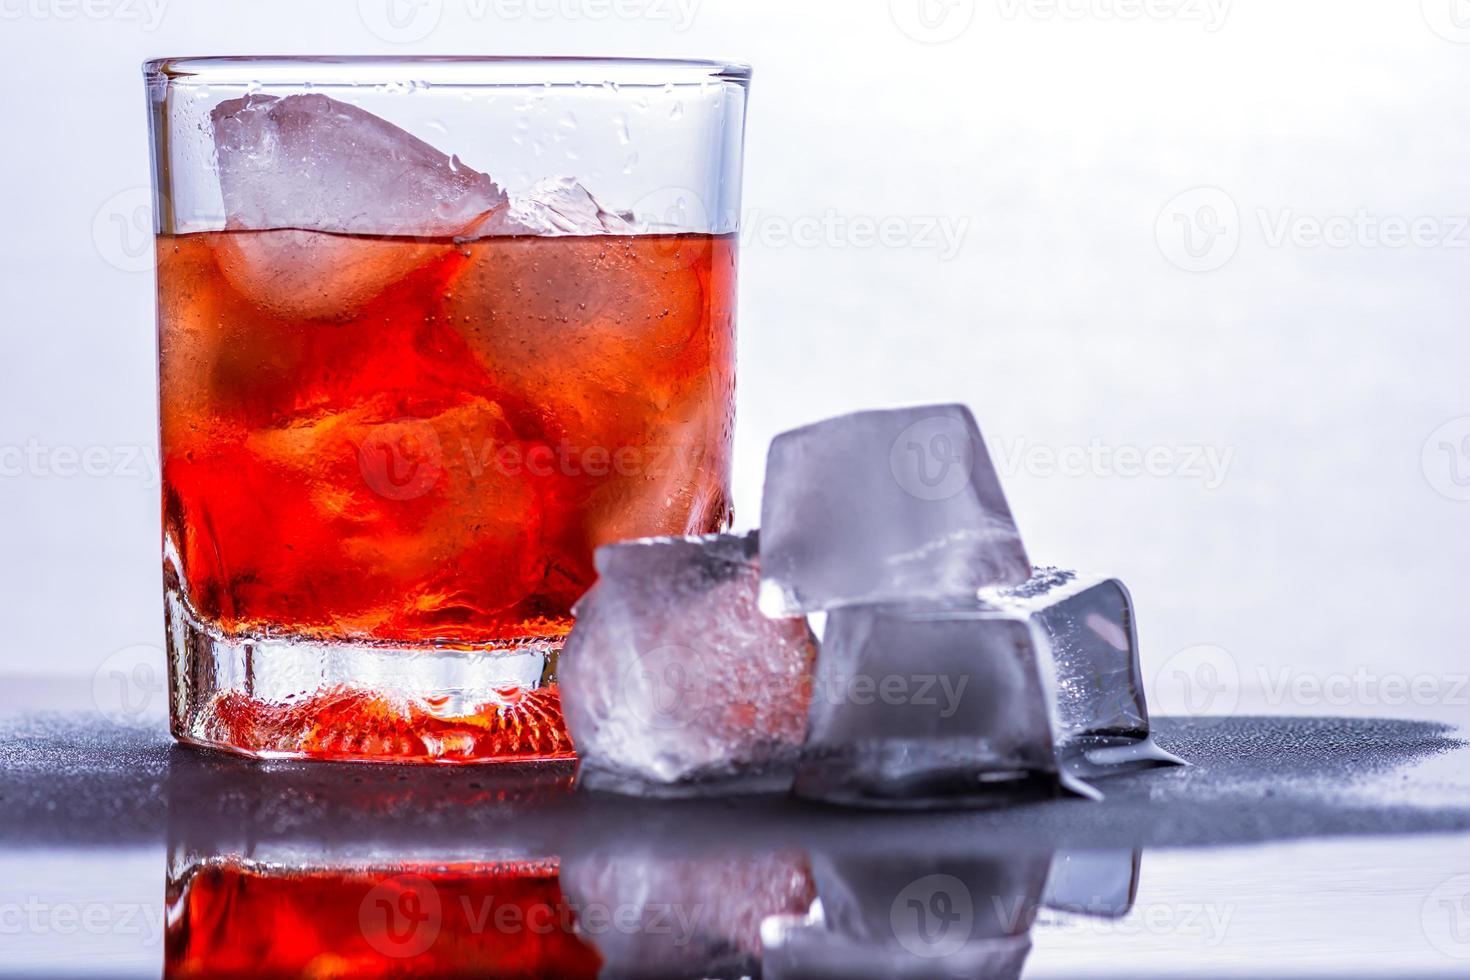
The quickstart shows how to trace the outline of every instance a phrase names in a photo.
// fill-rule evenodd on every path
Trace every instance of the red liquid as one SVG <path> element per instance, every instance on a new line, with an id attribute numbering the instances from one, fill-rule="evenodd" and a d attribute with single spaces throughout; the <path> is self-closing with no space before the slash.
<path id="1" fill-rule="evenodd" d="M 574 917 L 558 883 L 556 863 L 551 861 L 487 866 L 454 866 L 416 871 L 340 870 L 267 871 L 231 864 L 209 864 L 193 870 L 179 883 L 170 886 L 165 958 L 165 977 L 402 977 L 595 978 L 601 963 L 598 953 L 573 933 Z"/>
<path id="2" fill-rule="evenodd" d="M 713 532 L 728 526 L 734 354 L 735 244 L 728 236 L 497 238 L 468 243 L 269 231 L 164 236 L 158 240 L 164 527 L 178 566 L 166 572 L 197 617 L 227 634 L 403 645 L 512 645 L 516 640 L 561 638 L 570 627 L 570 607 L 593 582 L 592 553 L 598 545 L 632 536 Z M 315 707 L 334 713 L 335 733 L 324 734 L 303 700 L 304 729 L 264 702 L 229 705 L 218 734 L 282 731 L 324 756 L 355 719 L 412 758 L 420 723 L 393 701 L 333 690 Z M 468 757 L 564 754 L 570 750 L 557 713 L 549 733 L 539 716 L 556 698 L 544 697 L 521 712 L 516 690 L 502 691 L 461 727 L 489 735 Z"/>

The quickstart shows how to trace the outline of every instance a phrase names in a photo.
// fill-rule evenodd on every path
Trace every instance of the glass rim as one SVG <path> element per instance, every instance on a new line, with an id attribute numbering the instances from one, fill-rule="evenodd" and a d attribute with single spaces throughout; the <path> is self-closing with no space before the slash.
<path id="1" fill-rule="evenodd" d="M 145 78 L 173 84 L 213 84 L 310 85 L 315 88 L 358 87 L 410 80 L 449 87 L 536 86 L 549 85 L 684 85 L 716 82 L 748 84 L 752 71 L 750 65 L 738 61 L 599 56 L 401 55 L 226 55 L 214 56 L 161 57 L 146 60 L 142 66 Z"/>

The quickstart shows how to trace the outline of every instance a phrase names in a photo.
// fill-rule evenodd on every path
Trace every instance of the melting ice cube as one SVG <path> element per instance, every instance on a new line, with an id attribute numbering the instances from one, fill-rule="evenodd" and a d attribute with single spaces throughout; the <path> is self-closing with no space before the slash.
<path id="1" fill-rule="evenodd" d="M 756 535 L 647 539 L 606 546 L 597 551 L 598 582 L 576 606 L 576 624 L 562 654 L 559 675 L 568 726 L 582 762 L 578 779 L 589 788 L 672 795 L 717 791 L 787 789 L 806 724 L 815 641 L 804 618 L 769 619 L 756 608 L 759 583 Z"/>
<path id="2" fill-rule="evenodd" d="M 834 802 L 902 808 L 998 800 L 1008 791 L 1025 795 L 1054 788 L 1057 783 L 1050 660 L 1040 627 L 1026 616 L 983 608 L 974 600 L 943 605 L 881 605 L 838 608 L 829 613 L 812 696 L 810 725 L 796 784 L 798 794 Z"/>
<path id="3" fill-rule="evenodd" d="M 471 238 L 503 235 L 530 235 L 543 236 L 623 234 L 632 232 L 632 226 L 622 216 L 605 210 L 579 182 L 569 177 L 555 177 L 542 180 L 525 193 L 512 197 L 509 206 L 495 212 L 472 233 Z"/>
<path id="4" fill-rule="evenodd" d="M 490 177 L 475 171 L 396 126 L 360 108 L 315 93 L 284 97 L 252 95 L 218 104 L 211 113 L 226 227 L 235 234 L 221 236 L 216 246 L 220 269 L 236 290 L 273 315 L 294 318 L 344 320 L 354 316 L 389 287 L 447 257 L 453 245 L 423 239 L 453 237 L 507 203 L 505 194 Z"/>
<path id="5" fill-rule="evenodd" d="M 211 112 L 222 194 L 229 228 L 254 230 L 288 228 L 354 234 L 394 236 L 452 236 L 460 233 L 506 202 L 505 192 L 491 179 L 372 113 L 318 93 L 281 97 L 253 95 L 220 103 Z"/>
<path id="6" fill-rule="evenodd" d="M 778 435 L 770 447 L 762 512 L 761 553 L 763 576 L 761 607 L 770 615 L 790 615 L 862 603 L 967 597 L 986 585 L 1023 583 L 1030 575 L 1030 564 L 975 419 L 964 405 L 938 405 L 846 415 Z"/>
<path id="7" fill-rule="evenodd" d="M 1151 743 L 1132 601 L 1122 581 L 1044 566 L 1022 585 L 981 590 L 980 599 L 986 606 L 1029 618 L 1044 633 L 1054 670 L 1059 749 L 1068 770 L 1082 777 L 1134 767 L 1182 762 Z"/>

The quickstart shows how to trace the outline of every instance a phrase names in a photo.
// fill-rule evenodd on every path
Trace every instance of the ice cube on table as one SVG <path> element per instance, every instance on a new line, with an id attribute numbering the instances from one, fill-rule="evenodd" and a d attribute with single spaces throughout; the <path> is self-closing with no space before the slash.
<path id="1" fill-rule="evenodd" d="M 968 597 L 984 586 L 1024 582 L 1032 570 L 976 421 L 963 405 L 936 405 L 850 414 L 777 435 L 769 450 L 762 511 L 761 556 L 763 577 L 761 608 L 770 615 L 791 615 L 863 603 Z"/>
<path id="2" fill-rule="evenodd" d="M 615 853 L 600 852 L 564 857 L 559 881 L 572 907 L 580 911 L 579 933 L 595 945 L 604 962 L 599 977 L 746 977 L 760 974 L 760 926 L 767 917 L 805 914 L 816 895 L 805 855 L 785 852 L 671 854 L 622 849 Z"/>
<path id="3" fill-rule="evenodd" d="M 1136 625 L 1131 596 L 1121 580 L 1043 566 L 1028 581 L 1018 586 L 988 588 L 979 593 L 982 605 L 1030 618 L 1045 635 L 1055 678 L 1058 750 L 1068 771 L 1084 777 L 1151 765 L 1178 764 L 1183 761 L 1152 744 L 1139 657 Z"/>
<path id="4" fill-rule="evenodd" d="M 552 177 L 539 181 L 523 194 L 512 195 L 509 206 L 497 210 L 475 229 L 469 237 L 485 237 L 507 235 L 523 235 L 546 236 L 624 234 L 631 233 L 632 227 L 624 218 L 603 208 L 581 184 L 571 177 Z"/>
<path id="5" fill-rule="evenodd" d="M 799 795 L 843 804 L 903 808 L 993 802 L 1054 791 L 1059 780 L 1055 749 L 1051 664 L 1042 628 L 1027 615 L 987 609 L 974 600 L 938 605 L 878 605 L 835 608 L 828 616 L 812 694 L 810 723 L 795 787 Z"/>
<path id="6" fill-rule="evenodd" d="M 560 658 L 559 684 L 568 727 L 581 761 L 579 783 L 588 788 L 635 794 L 690 795 L 719 792 L 783 790 L 789 788 L 807 719 L 815 641 L 804 618 L 768 619 L 757 608 L 759 581 L 757 535 L 637 540 L 604 546 L 595 555 L 599 580 L 575 607 L 576 622 Z"/>
<path id="7" fill-rule="evenodd" d="M 314 93 L 279 97 L 255 94 L 220 103 L 210 112 L 228 228 L 257 230 L 287 228 L 351 234 L 394 236 L 451 236 L 460 234 L 506 203 L 506 194 L 495 181 L 382 118 L 345 102 Z"/>

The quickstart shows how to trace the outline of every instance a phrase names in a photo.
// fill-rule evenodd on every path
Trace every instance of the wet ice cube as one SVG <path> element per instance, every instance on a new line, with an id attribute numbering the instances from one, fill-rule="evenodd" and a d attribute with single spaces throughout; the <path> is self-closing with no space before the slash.
<path id="1" fill-rule="evenodd" d="M 804 618 L 770 619 L 757 610 L 759 579 L 756 535 L 647 539 L 605 546 L 597 551 L 598 582 L 575 607 L 576 623 L 560 659 L 560 688 L 568 726 L 582 762 L 578 778 L 587 787 L 622 792 L 674 795 L 736 790 L 776 790 L 788 788 L 806 724 L 815 641 Z"/>
<path id="2" fill-rule="evenodd" d="M 839 608 L 829 612 L 813 690 L 810 725 L 795 786 L 800 795 L 841 803 L 894 808 L 995 801 L 1008 792 L 1026 794 L 1054 789 L 1057 783 L 1050 666 L 1045 637 L 1028 616 L 983 608 L 973 600 L 937 606 L 896 604 Z"/>
<path id="3" fill-rule="evenodd" d="M 1099 775 L 1103 769 L 1180 761 L 1152 745 L 1139 658 L 1136 625 L 1130 593 L 1120 580 L 1043 566 L 1023 585 L 982 590 L 979 599 L 991 608 L 1030 618 L 1044 632 L 1054 669 L 1059 748 L 1077 775 Z"/>
<path id="4" fill-rule="evenodd" d="M 1059 733 L 1063 738 L 1080 735 L 1148 735 L 1148 726 L 1131 601 L 1125 586 L 1116 579 L 1079 575 L 1075 572 L 1050 567 L 1037 569 L 1035 576 L 1020 586 L 986 589 L 980 593 L 982 601 L 997 608 L 1033 616 L 1048 638 L 1056 671 Z"/>
<path id="5" fill-rule="evenodd" d="M 582 911 L 578 931 L 596 946 L 604 961 L 600 977 L 744 977 L 759 975 L 761 923 L 770 916 L 805 914 L 816 895 L 804 855 L 779 852 L 684 855 L 630 851 L 625 846 L 614 853 L 604 851 L 567 857 L 561 867 L 560 883 L 573 907 Z M 617 913 L 616 922 L 596 917 L 600 909 Z"/>
<path id="6" fill-rule="evenodd" d="M 344 102 L 314 93 L 279 97 L 255 94 L 219 103 L 211 114 L 227 228 L 254 230 L 288 228 L 344 233 L 398 236 L 447 236 L 459 234 L 507 201 L 497 182 L 378 116 Z"/>
<path id="7" fill-rule="evenodd" d="M 527 235 L 544 236 L 626 234 L 632 230 L 629 222 L 619 215 L 605 210 L 581 184 L 571 177 L 551 177 L 538 182 L 524 193 L 512 196 L 509 206 L 496 211 L 472 233 L 472 237 L 511 235 Z"/>
<path id="8" fill-rule="evenodd" d="M 762 609 L 773 615 L 792 615 L 854 604 L 970 596 L 982 586 L 1025 582 L 1032 570 L 978 427 L 968 409 L 960 405 L 937 405 L 848 415 L 780 434 L 769 449 L 762 513 Z"/>

